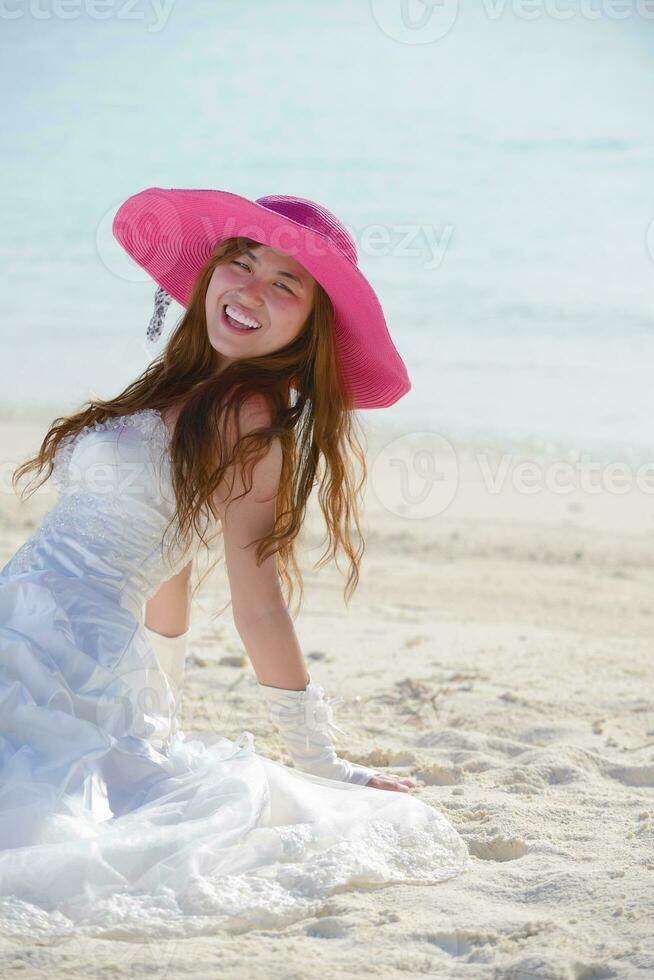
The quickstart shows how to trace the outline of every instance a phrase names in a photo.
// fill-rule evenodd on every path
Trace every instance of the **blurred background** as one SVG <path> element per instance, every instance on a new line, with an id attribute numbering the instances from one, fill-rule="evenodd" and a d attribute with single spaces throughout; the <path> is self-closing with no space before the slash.
<path id="1" fill-rule="evenodd" d="M 47 408 L 54 416 L 73 411 L 89 396 L 113 397 L 147 366 L 183 310 L 173 302 L 161 341 L 150 347 L 145 338 L 155 287 L 111 238 L 111 218 L 124 199 L 148 186 L 222 188 L 252 198 L 277 192 L 313 198 L 336 212 L 356 237 L 362 269 L 378 292 L 395 343 L 407 365 L 414 389 L 390 410 L 362 412 L 373 426 L 431 430 L 447 437 L 591 452 L 598 461 L 652 459 L 654 403 L 651 380 L 654 345 L 654 13 L 645 4 L 450 2 L 332 0 L 320 6 L 301 0 L 240 4 L 205 0 L 55 3 L 12 0 L 0 14 L 4 124 L 2 128 L 2 409 Z"/>

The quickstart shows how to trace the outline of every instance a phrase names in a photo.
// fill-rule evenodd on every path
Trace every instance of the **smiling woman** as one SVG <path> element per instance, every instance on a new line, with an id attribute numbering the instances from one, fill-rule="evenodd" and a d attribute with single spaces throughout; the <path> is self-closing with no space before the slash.
<path id="1" fill-rule="evenodd" d="M 115 235 L 163 290 L 187 306 L 160 355 L 121 394 L 54 421 L 35 458 L 17 469 L 14 478 L 49 465 L 62 492 L 31 541 L 0 571 L 0 894 L 20 904 L 0 904 L 23 923 L 30 907 L 41 926 L 45 915 L 139 931 L 142 908 L 154 909 L 166 927 L 187 916 L 240 928 L 286 924 L 317 909 L 333 890 L 398 881 L 438 882 L 463 870 L 467 855 L 463 841 L 439 811 L 410 795 L 417 781 L 337 757 L 330 701 L 306 665 L 289 608 L 294 578 L 303 586 L 295 546 L 315 486 L 330 545 L 319 566 L 342 549 L 351 563 L 345 601 L 356 588 L 362 551 L 357 496 L 367 472 L 355 425 L 357 407 L 389 405 L 411 387 L 371 286 L 357 268 L 355 244 L 336 216 L 315 202 L 281 196 L 250 202 L 226 192 L 150 190 L 128 199 L 115 216 Z M 257 687 L 295 768 L 280 764 L 255 751 L 253 734 L 245 729 L 234 741 L 223 734 L 179 731 L 176 719 L 182 685 L 192 564 L 208 529 L 222 531 L 234 622 L 255 672 Z M 206 228 L 250 228 L 259 223 L 256 239 L 218 235 L 206 241 Z M 293 253 L 275 248 L 283 232 L 298 243 Z"/>

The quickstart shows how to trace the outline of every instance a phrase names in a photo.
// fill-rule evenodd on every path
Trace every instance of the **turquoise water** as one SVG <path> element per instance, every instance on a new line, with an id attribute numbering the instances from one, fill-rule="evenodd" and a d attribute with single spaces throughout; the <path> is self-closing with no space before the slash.
<path id="1" fill-rule="evenodd" d="M 351 229 L 359 246 L 361 266 L 379 292 L 395 343 L 407 363 L 414 389 L 392 409 L 362 413 L 377 424 L 511 442 L 533 440 L 594 452 L 597 458 L 653 458 L 654 261 L 647 244 L 654 212 L 654 19 L 591 17 L 572 3 L 570 19 L 518 17 L 516 4 L 446 3 L 438 14 L 457 13 L 451 28 L 438 39 L 416 44 L 417 28 L 399 30 L 399 3 L 381 2 L 173 3 L 158 17 L 153 4 L 108 4 L 112 17 L 98 21 L 82 0 L 73 19 L 56 18 L 48 1 L 16 3 L 21 16 L 1 20 L 1 69 L 6 114 L 2 134 L 2 404 L 47 406 L 60 415 L 93 394 L 114 395 L 145 367 L 153 351 L 144 343 L 154 288 L 114 247 L 109 223 L 121 201 L 146 186 L 219 187 L 250 197 L 290 192 L 326 203 Z M 386 244 L 370 239 L 381 225 Z M 423 4 L 405 8 L 417 19 Z M 169 325 L 182 310 L 172 304 Z"/>

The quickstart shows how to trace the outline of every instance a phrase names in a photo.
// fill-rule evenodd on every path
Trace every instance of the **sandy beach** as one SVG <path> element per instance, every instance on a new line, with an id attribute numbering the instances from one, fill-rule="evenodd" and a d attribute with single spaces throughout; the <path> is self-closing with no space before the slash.
<path id="1" fill-rule="evenodd" d="M 652 655 L 654 651 L 654 467 L 624 475 L 569 458 L 556 461 L 537 446 L 513 455 L 496 446 L 447 443 L 434 434 L 394 433 L 378 424 L 368 435 L 369 474 L 363 523 L 366 545 L 359 587 L 348 608 L 342 598 L 345 576 L 332 566 L 313 570 L 324 548 L 316 500 L 303 537 L 302 565 L 306 594 L 296 626 L 311 672 L 330 695 L 344 698 L 335 720 L 345 731 L 338 752 L 350 760 L 413 776 L 419 784 L 413 795 L 444 812 L 467 842 L 472 859 L 465 875 L 435 886 L 400 886 L 333 894 L 320 915 L 282 930 L 140 942 L 73 938 L 55 943 L 37 934 L 29 945 L 0 937 L 0 975 L 8 977 L 111 977 L 330 978 L 431 976 L 512 980 L 582 980 L 654 976 L 654 709 L 652 701 Z M 230 737 L 250 729 L 260 753 L 285 762 L 282 744 L 269 725 L 229 610 L 216 617 L 228 598 L 224 565 L 218 565 L 195 600 L 182 728 L 218 731 Z M 35 450 L 55 413 L 0 415 L 0 563 L 6 563 L 54 501 L 54 492 L 44 488 L 23 505 L 11 489 L 11 472 Z"/>

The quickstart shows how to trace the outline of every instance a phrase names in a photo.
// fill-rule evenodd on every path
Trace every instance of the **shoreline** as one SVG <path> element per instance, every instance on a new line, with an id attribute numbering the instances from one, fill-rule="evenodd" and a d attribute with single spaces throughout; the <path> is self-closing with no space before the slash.
<path id="1" fill-rule="evenodd" d="M 436 433 L 454 445 L 472 451 L 488 450 L 494 453 L 509 453 L 534 457 L 544 457 L 550 460 L 566 460 L 571 461 L 588 458 L 593 462 L 606 466 L 613 462 L 622 462 L 636 469 L 645 466 L 654 466 L 654 439 L 650 448 L 643 445 L 629 446 L 610 442 L 585 445 L 580 442 L 564 442 L 553 436 L 523 438 L 507 435 L 471 435 L 462 427 L 426 425 L 424 428 L 408 421 L 397 420 L 391 421 L 382 409 L 362 419 L 362 424 L 371 435 L 390 439 L 413 432 L 428 431 Z M 50 407 L 35 405 L 19 406 L 0 403 L 0 426 L 22 422 L 46 429 L 56 417 L 72 414 L 78 410 L 83 400 L 81 400 L 67 410 L 60 405 Z"/>

